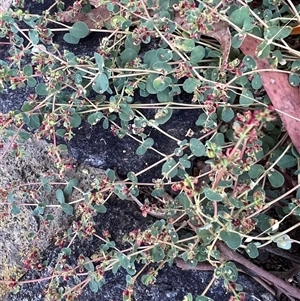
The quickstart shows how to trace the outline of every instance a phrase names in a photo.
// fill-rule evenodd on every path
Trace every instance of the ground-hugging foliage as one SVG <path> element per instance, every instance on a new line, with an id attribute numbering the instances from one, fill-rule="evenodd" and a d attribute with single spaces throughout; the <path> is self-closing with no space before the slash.
<path id="1" fill-rule="evenodd" d="M 299 186 L 297 182 L 299 155 L 286 133 L 271 96 L 266 94 L 267 87 L 262 74 L 275 70 L 287 74 L 287 85 L 299 87 L 299 53 L 289 39 L 298 21 L 300 8 L 289 1 L 264 0 L 260 3 L 248 1 L 145 1 L 85 1 L 81 0 L 66 10 L 62 1 L 57 1 L 39 16 L 22 10 L 22 3 L 0 14 L 0 35 L 10 47 L 9 56 L 0 60 L 0 91 L 30 86 L 33 90 L 19 110 L 0 115 L 1 131 L 11 139 L 8 148 L 2 150 L 2 156 L 12 150 L 17 157 L 22 155 L 22 142 L 31 137 L 51 140 L 53 144 L 49 151 L 62 175 L 72 164 L 61 154 L 67 148 L 57 142 L 57 136 L 69 141 L 74 136 L 73 130 L 86 121 L 92 126 L 100 122 L 104 129 L 121 138 L 127 135 L 140 143 L 135 153 L 142 157 L 150 148 L 160 155 L 161 177 L 153 180 L 151 197 L 159 200 L 159 208 L 149 200 L 139 198 L 140 191 L 138 177 L 144 170 L 135 173 L 128 171 L 127 179 L 119 179 L 114 170 L 107 170 L 106 176 L 93 181 L 91 188 L 79 197 L 76 208 L 77 219 L 64 237 L 56 241 L 62 248 L 62 255 L 46 295 L 47 300 L 76 299 L 76 290 L 57 290 L 59 279 L 55 276 L 74 277 L 79 273 L 86 276 L 86 280 L 93 291 L 97 291 L 105 279 L 105 271 L 112 269 L 114 273 L 121 267 L 128 271 L 127 286 L 123 293 L 124 300 L 130 300 L 134 280 L 153 262 L 158 263 L 158 269 L 167 263 L 193 268 L 206 261 L 214 267 L 214 278 L 223 278 L 225 285 L 233 294 L 231 300 L 244 300 L 243 288 L 235 284 L 238 272 L 235 261 L 239 261 L 263 279 L 269 278 L 283 294 L 296 298 L 300 295 L 298 289 L 278 278 L 273 278 L 233 251 L 243 251 L 246 258 L 256 258 L 262 248 L 274 242 L 279 249 L 289 250 L 298 240 L 293 231 L 299 227 Z M 63 258 L 71 252 L 67 245 L 77 236 L 84 240 L 95 235 L 93 215 L 106 213 L 105 204 L 113 193 L 123 200 L 135 201 L 145 215 L 154 215 L 158 219 L 147 231 L 133 230 L 123 239 L 132 247 L 118 250 L 108 234 L 98 238 L 103 241 L 102 252 L 91 258 L 79 257 L 77 267 L 63 266 Z M 196 125 L 202 134 L 199 140 L 188 128 L 186 139 L 180 140 L 159 129 L 161 125 L 167 123 L 175 109 L 201 110 Z M 77 44 L 92 32 L 102 33 L 99 47 L 92 56 L 79 57 L 67 50 L 62 50 L 52 41 L 56 31 L 65 32 L 64 39 L 67 43 Z M 46 178 L 40 178 L 44 189 L 55 189 L 57 200 L 65 214 L 74 215 L 74 205 L 68 203 L 68 197 L 78 183 L 72 178 L 63 190 L 50 185 Z M 177 142 L 178 146 L 173 153 L 165 154 L 154 148 L 154 140 L 148 136 L 149 128 L 158 130 Z M 243 51 L 250 36 L 260 41 L 254 55 L 245 55 Z M 145 284 L 153 284 L 158 271 L 150 269 L 142 277 Z M 18 206 L 7 189 L 3 194 L 9 198 L 11 214 L 18 214 Z M 195 157 L 201 159 L 197 174 L 187 174 Z M 184 92 L 190 94 L 190 100 L 181 103 L 176 101 L 176 96 Z M 156 110 L 153 118 L 147 119 L 143 113 L 147 109 Z M 261 70 L 259 61 L 266 58 L 269 70 Z M 146 103 L 149 95 L 157 96 L 157 103 Z M 133 100 L 137 93 L 146 101 L 139 104 Z M 136 271 L 134 262 L 143 262 L 143 270 Z M 27 268 L 35 268 L 36 260 L 33 265 L 28 257 Z M 10 285 L 17 288 L 17 279 L 11 279 Z M 195 300 L 209 300 L 204 293 Z M 11 131 L 10 125 L 16 125 L 19 130 Z M 165 188 L 172 186 L 171 196 Z M 55 6 L 59 13 L 52 13 Z M 189 294 L 185 300 L 193 300 Z M 283 107 L 279 114 L 285 114 Z"/>

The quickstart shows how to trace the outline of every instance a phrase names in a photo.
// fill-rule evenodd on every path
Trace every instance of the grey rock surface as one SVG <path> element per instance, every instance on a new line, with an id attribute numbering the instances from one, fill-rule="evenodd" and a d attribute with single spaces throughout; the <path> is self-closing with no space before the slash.
<path id="1" fill-rule="evenodd" d="M 3 148 L 0 152 L 1 161 L 0 168 L 0 193 L 1 197 L 0 210 L 0 278 L 8 280 L 11 275 L 15 273 L 19 278 L 24 270 L 24 262 L 35 247 L 41 253 L 52 243 L 52 239 L 59 233 L 67 229 L 73 219 L 63 213 L 56 198 L 55 189 L 48 191 L 43 189 L 41 179 L 43 177 L 51 182 L 62 183 L 61 185 L 53 185 L 57 188 L 63 188 L 68 181 L 72 179 L 78 179 L 78 188 L 83 192 L 88 192 L 91 188 L 91 179 L 99 178 L 103 174 L 103 170 L 83 165 L 74 165 L 74 169 L 67 171 L 63 177 L 59 175 L 59 171 L 54 166 L 54 162 L 48 154 L 48 148 L 52 146 L 45 141 L 38 141 L 31 138 L 22 144 L 22 156 L 16 157 L 11 150 L 2 158 L 2 156 L 9 144 L 9 138 L 0 134 L 0 140 L 3 144 Z M 33 211 L 39 204 L 43 211 L 43 216 L 51 215 L 53 218 L 49 227 L 43 226 L 43 219 Z M 69 202 L 74 203 L 83 196 L 76 189 L 69 197 Z M 12 203 L 18 207 L 20 211 L 18 214 L 13 214 L 11 210 Z M 6 286 L 1 284 L 0 287 L 0 298 L 7 290 Z M 28 238 L 32 234 L 37 235 L 32 238 Z M 11 128 L 13 133 L 15 128 Z"/>

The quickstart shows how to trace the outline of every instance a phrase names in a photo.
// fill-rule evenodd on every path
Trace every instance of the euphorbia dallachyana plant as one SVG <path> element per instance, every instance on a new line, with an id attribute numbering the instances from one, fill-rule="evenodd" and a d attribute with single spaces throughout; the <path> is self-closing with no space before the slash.
<path id="1" fill-rule="evenodd" d="M 231 300 L 245 300 L 246 296 L 241 285 L 237 284 L 238 267 L 259 278 L 262 284 L 267 280 L 284 295 L 292 299 L 299 297 L 300 291 L 297 287 L 271 274 L 252 262 L 259 252 L 272 244 L 275 254 L 279 250 L 287 256 L 289 250 L 299 242 L 295 230 L 299 225 L 298 146 L 289 126 L 297 117 L 298 106 L 294 108 L 295 115 L 286 112 L 284 102 L 290 102 L 299 84 L 299 53 L 289 36 L 299 20 L 299 8 L 290 1 L 186 1 L 119 1 L 85 1 L 81 0 L 68 7 L 61 1 L 50 1 L 49 8 L 39 15 L 23 9 L 23 3 L 15 1 L 10 9 L 0 14 L 0 42 L 7 50 L 8 55 L 0 57 L 0 91 L 27 89 L 21 108 L 0 115 L 1 132 L 5 138 L 1 143 L 1 159 L 11 150 L 17 158 L 23 155 L 22 143 L 28 139 L 46 139 L 52 142 L 48 153 L 63 179 L 67 170 L 73 168 L 72 161 L 63 154 L 68 149 L 61 141 L 69 142 L 83 122 L 93 126 L 100 123 L 105 131 L 121 138 L 128 136 L 139 143 L 133 155 L 144 156 L 150 149 L 160 156 L 156 163 L 136 173 L 128 169 L 127 179 L 121 179 L 113 169 L 108 169 L 103 177 L 95 179 L 88 191 L 81 191 L 75 178 L 59 183 L 62 187 L 43 178 L 40 185 L 55 192 L 58 204 L 67 215 L 77 215 L 69 230 L 61 236 L 57 235 L 56 244 L 62 250 L 50 278 L 33 281 L 50 281 L 45 294 L 46 300 L 75 300 L 82 289 L 87 285 L 96 293 L 104 282 L 106 272 L 112 270 L 114 274 L 122 267 L 128 274 L 123 294 L 123 300 L 131 300 L 135 281 L 140 274 L 145 285 L 154 284 L 159 270 L 166 264 L 175 264 L 186 269 L 201 269 L 205 262 L 214 272 L 208 287 L 196 301 L 211 300 L 206 294 L 215 279 L 223 279 Z M 110 238 L 110 233 L 97 233 L 94 218 L 97 214 L 106 214 L 106 204 L 113 193 L 121 199 L 135 202 L 144 216 L 154 216 L 157 220 L 145 230 L 135 229 L 125 235 L 126 249 L 119 248 Z M 197 133 L 187 127 L 185 140 L 163 130 L 176 110 L 189 110 L 198 114 L 196 122 Z M 93 237 L 100 239 L 100 252 L 89 257 L 79 255 L 76 266 L 67 265 L 67 261 L 75 236 L 86 242 Z M 99 46 L 88 54 L 79 56 L 70 46 L 81 45 L 90 34 L 99 35 Z M 163 137 L 176 142 L 176 148 L 170 153 L 162 152 L 151 136 L 151 130 L 159 131 Z M 161 169 L 161 176 L 148 183 L 140 183 L 137 177 L 158 165 Z M 34 248 L 25 263 L 24 269 L 42 269 L 38 254 Z M 287 99 L 280 99 L 271 91 L 278 83 L 276 73 L 285 74 L 286 84 L 276 89 L 286 91 Z M 20 204 L 11 197 L 17 187 L 10 187 L 11 191 L 3 191 L 4 198 L 10 198 L 10 214 L 17 214 Z M 24 282 L 12 276 L 0 281 L 15 289 Z M 71 48 L 62 49 L 55 41 L 57 32 L 63 33 L 63 39 Z M 67 200 L 74 190 L 79 192 L 78 200 L 70 204 Z M 65 281 L 73 277 L 77 284 L 73 287 L 64 287 Z M 141 185 L 150 187 L 147 198 L 141 193 Z M 258 45 L 251 53 L 249 38 Z M 135 263 L 142 263 L 143 267 L 138 271 Z M 43 210 L 36 210 L 44 221 Z M 184 300 L 194 300 L 189 293 Z M 146 114 L 150 109 L 153 113 L 151 118 Z M 33 188 L 32 195 L 39 189 Z"/>

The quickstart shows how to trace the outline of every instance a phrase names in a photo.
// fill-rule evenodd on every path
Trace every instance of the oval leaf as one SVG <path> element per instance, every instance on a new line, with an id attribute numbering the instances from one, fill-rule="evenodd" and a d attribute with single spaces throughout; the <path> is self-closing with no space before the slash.
<path id="1" fill-rule="evenodd" d="M 194 155 L 199 157 L 205 155 L 206 152 L 205 147 L 202 142 L 195 138 L 191 138 L 189 147 L 191 151 Z"/>
<path id="2" fill-rule="evenodd" d="M 241 245 L 242 241 L 241 236 L 237 233 L 229 231 L 222 230 L 220 233 L 220 236 L 225 243 L 226 243 L 228 247 L 232 249 L 236 249 Z"/>
<path id="3" fill-rule="evenodd" d="M 222 196 L 218 193 L 214 191 L 211 189 L 208 188 L 204 190 L 205 195 L 207 198 L 208 199 L 211 201 L 222 201 Z"/>
<path id="4" fill-rule="evenodd" d="M 275 188 L 281 187 L 284 183 L 285 180 L 284 179 L 283 175 L 279 172 L 275 170 L 273 171 L 268 173 L 268 178 L 271 185 Z"/>
<path id="5" fill-rule="evenodd" d="M 87 25 L 84 22 L 80 21 L 78 22 L 76 22 L 70 29 L 70 34 L 74 37 L 78 39 L 86 37 L 89 33 L 89 29 Z"/>

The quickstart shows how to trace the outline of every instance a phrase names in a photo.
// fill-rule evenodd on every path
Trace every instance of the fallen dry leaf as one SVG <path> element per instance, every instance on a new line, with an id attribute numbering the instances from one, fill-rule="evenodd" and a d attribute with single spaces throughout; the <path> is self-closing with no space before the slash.
<path id="1" fill-rule="evenodd" d="M 263 85 L 273 105 L 278 112 L 294 145 L 299 153 L 300 153 L 300 103 L 300 92 L 299 87 L 294 87 L 289 84 L 288 78 L 288 74 L 279 72 L 269 64 L 267 59 L 260 59 L 256 56 L 257 52 L 257 47 L 262 41 L 247 35 L 240 48 L 245 55 L 250 55 L 255 59 L 258 69 L 272 69 L 275 71 L 265 71 L 259 72 L 262 79 Z"/>
<path id="2" fill-rule="evenodd" d="M 105 22 L 109 21 L 111 17 L 111 13 L 107 10 L 106 5 L 102 5 L 98 7 L 93 9 L 88 13 L 80 13 L 76 12 L 72 9 L 58 14 L 62 22 L 67 22 L 74 23 L 80 21 L 81 21 L 85 22 L 87 26 L 91 29 L 99 29 L 103 27 Z"/>
<path id="3" fill-rule="evenodd" d="M 300 25 L 298 25 L 292 28 L 292 33 L 291 31 L 290 35 L 299 35 L 300 33 Z"/>
<path id="4" fill-rule="evenodd" d="M 228 25 L 225 21 L 219 20 L 219 21 L 212 24 L 213 30 L 209 32 L 204 33 L 203 35 L 214 38 L 215 39 L 219 42 L 222 48 L 222 62 L 221 71 L 225 71 L 224 70 L 228 61 L 231 45 L 231 36 Z M 175 16 L 174 21 L 178 24 L 184 29 L 189 32 L 190 28 L 190 24 L 188 24 L 185 17 L 184 16 L 180 16 L 178 12 L 176 10 L 175 12 Z"/>
<path id="5" fill-rule="evenodd" d="M 12 3 L 12 0 L 0 0 L 0 12 L 7 12 L 10 7 Z"/>

